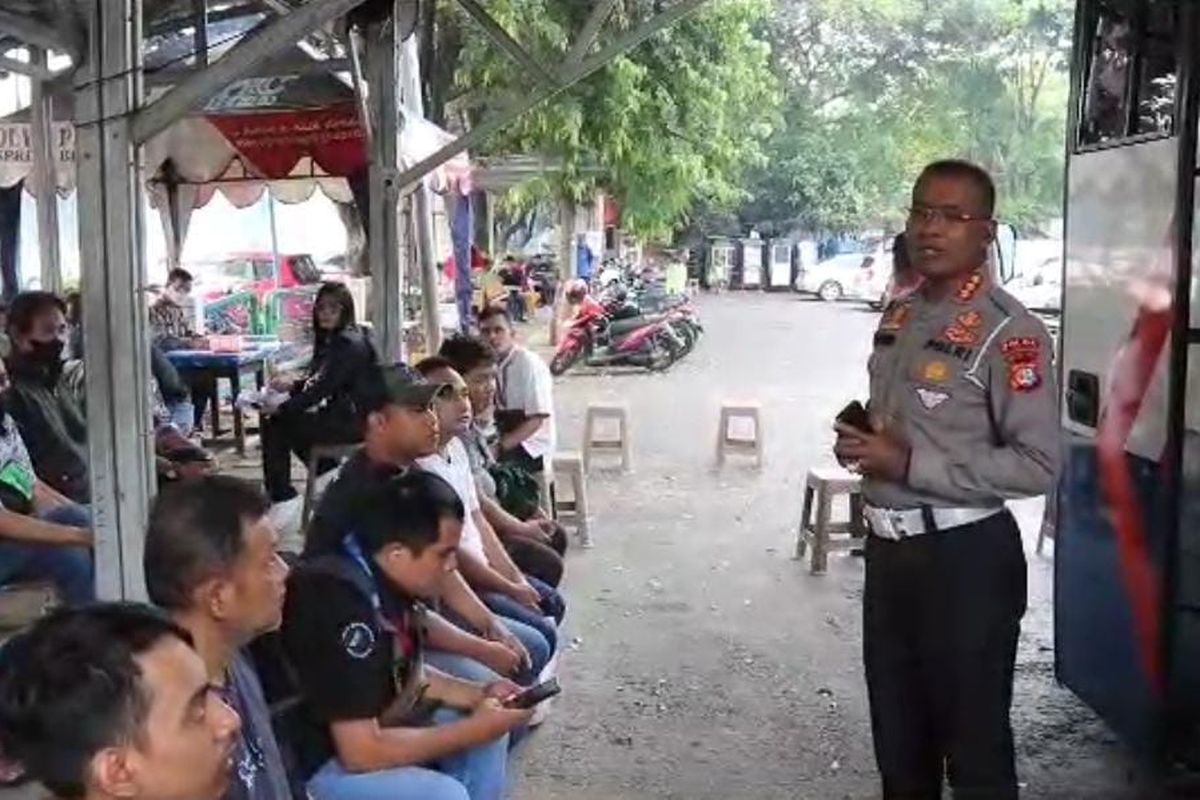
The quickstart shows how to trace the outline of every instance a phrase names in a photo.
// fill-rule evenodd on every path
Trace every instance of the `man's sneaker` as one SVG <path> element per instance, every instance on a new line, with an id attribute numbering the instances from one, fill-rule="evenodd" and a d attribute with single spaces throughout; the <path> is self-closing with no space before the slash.
<path id="1" fill-rule="evenodd" d="M 534 712 L 528 724 L 529 728 L 535 728 L 544 723 L 549 716 L 554 702 L 554 698 L 550 698 L 540 703 L 534 708 Z"/>

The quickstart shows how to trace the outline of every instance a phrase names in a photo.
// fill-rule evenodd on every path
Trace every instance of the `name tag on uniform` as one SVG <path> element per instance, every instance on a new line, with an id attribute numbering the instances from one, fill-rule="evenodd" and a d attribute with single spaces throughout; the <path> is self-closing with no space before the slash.
<path id="1" fill-rule="evenodd" d="M 963 361 L 969 361 L 974 354 L 974 349 L 965 345 L 955 343 L 940 339 L 929 339 L 925 345 L 925 349 L 941 353 Z"/>

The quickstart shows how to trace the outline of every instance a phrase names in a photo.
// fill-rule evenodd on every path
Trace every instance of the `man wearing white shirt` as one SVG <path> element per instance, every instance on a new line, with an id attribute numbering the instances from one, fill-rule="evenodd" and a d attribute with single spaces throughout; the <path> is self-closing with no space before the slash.
<path id="1" fill-rule="evenodd" d="M 503 309 L 489 307 L 480 314 L 480 333 L 498 354 L 498 371 L 497 423 L 501 433 L 499 458 L 524 467 L 533 473 L 543 472 L 556 447 L 556 430 L 554 422 L 553 379 L 544 360 L 516 342 L 511 320 Z"/>
<path id="2" fill-rule="evenodd" d="M 554 651 L 557 643 L 557 626 L 566 611 L 561 595 L 551 586 L 521 573 L 484 516 L 466 451 L 458 436 L 470 427 L 472 419 L 468 388 L 464 380 L 445 359 L 435 356 L 422 361 L 415 369 L 429 382 L 452 387 L 435 400 L 439 426 L 439 452 L 417 460 L 421 468 L 440 476 L 454 487 L 463 503 L 466 513 L 458 556 L 459 569 L 489 607 L 496 613 L 516 619 L 535 628 L 544 635 Z"/>

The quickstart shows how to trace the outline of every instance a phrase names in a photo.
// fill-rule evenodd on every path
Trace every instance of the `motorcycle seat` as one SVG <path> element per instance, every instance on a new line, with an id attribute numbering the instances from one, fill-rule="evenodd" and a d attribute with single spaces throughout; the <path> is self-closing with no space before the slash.
<path id="1" fill-rule="evenodd" d="M 609 323 L 608 330 L 610 335 L 617 336 L 631 332 L 645 326 L 662 321 L 663 317 L 659 315 L 643 315 L 643 316 L 614 320 Z"/>

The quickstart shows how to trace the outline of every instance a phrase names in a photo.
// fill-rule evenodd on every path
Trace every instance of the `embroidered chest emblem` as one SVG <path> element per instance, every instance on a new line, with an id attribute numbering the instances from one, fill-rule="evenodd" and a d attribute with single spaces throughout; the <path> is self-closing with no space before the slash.
<path id="1" fill-rule="evenodd" d="M 918 398 L 922 405 L 926 410 L 931 411 L 937 408 L 949 399 L 950 395 L 947 392 L 918 387 L 916 391 Z"/>

